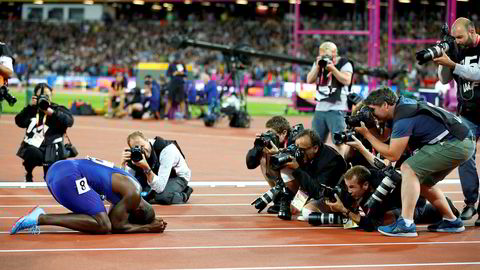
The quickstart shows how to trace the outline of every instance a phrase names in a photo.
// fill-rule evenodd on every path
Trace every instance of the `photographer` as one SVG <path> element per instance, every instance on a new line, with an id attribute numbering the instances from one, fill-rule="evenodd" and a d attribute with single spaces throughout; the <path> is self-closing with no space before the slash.
<path id="1" fill-rule="evenodd" d="M 72 127 L 74 120 L 72 114 L 66 107 L 53 103 L 51 99 L 53 92 L 52 88 L 43 82 L 35 86 L 34 93 L 31 100 L 31 104 L 26 106 L 22 111 L 15 116 L 15 122 L 18 127 L 26 129 L 26 134 L 16 155 L 24 160 L 23 165 L 26 171 L 26 182 L 33 182 L 33 177 L 32 173 L 35 166 L 43 166 L 45 176 L 49 167 L 55 162 L 76 155 L 65 148 L 63 137 L 68 127 Z"/>
<path id="2" fill-rule="evenodd" d="M 8 102 L 10 106 L 13 106 L 16 101 L 15 97 L 8 93 L 8 79 L 13 76 L 13 68 L 15 61 L 12 55 L 10 48 L 4 43 L 0 42 L 0 113 L 2 109 L 1 103 L 4 99 Z"/>
<path id="3" fill-rule="evenodd" d="M 346 164 L 342 156 L 335 150 L 331 147 L 326 145 L 321 141 L 319 137 L 314 130 L 305 129 L 298 134 L 295 139 L 295 144 L 297 149 L 300 153 L 290 162 L 286 163 L 286 167 L 293 170 L 292 174 L 294 181 L 298 183 L 299 187 L 308 197 L 313 199 L 302 208 L 312 211 L 325 210 L 324 199 L 322 195 L 324 189 L 321 184 L 325 185 L 329 187 L 334 187 L 338 183 L 340 178 L 346 170 Z M 291 200 L 283 202 L 290 204 Z"/>
<path id="4" fill-rule="evenodd" d="M 389 226 L 382 226 L 377 229 L 384 235 L 395 236 L 416 235 L 416 227 L 413 219 L 415 205 L 420 195 L 428 199 L 442 214 L 444 219 L 438 223 L 428 226 L 428 230 L 446 232 L 460 232 L 465 230 L 462 220 L 455 217 L 448 204 L 443 193 L 436 184 L 460 164 L 469 159 L 473 154 L 475 147 L 471 132 L 456 116 L 444 110 L 430 104 L 402 97 L 398 98 L 390 88 L 381 88 L 370 93 L 364 102 L 372 109 L 375 117 L 381 121 L 392 121 L 392 133 L 389 146 L 379 140 L 363 125 L 354 129 L 367 139 L 380 154 L 392 162 L 397 161 L 408 146 L 415 150 L 414 154 L 410 157 L 400 166 L 402 178 L 402 215 L 396 222 Z"/>
<path id="5" fill-rule="evenodd" d="M 160 137 L 156 137 L 153 139 L 147 139 L 141 131 L 136 131 L 127 136 L 127 143 L 130 148 L 125 148 L 122 154 L 122 167 L 136 177 L 142 186 L 143 190 L 149 194 L 144 196 L 145 200 L 155 203 L 167 205 L 174 204 L 183 204 L 187 202 L 193 190 L 188 184 L 191 179 L 191 172 L 176 141 L 166 140 Z"/>
<path id="6" fill-rule="evenodd" d="M 480 120 L 478 116 L 480 113 L 480 66 L 479 62 L 480 54 L 480 35 L 476 33 L 474 25 L 471 21 L 465 18 L 458 18 L 452 26 L 451 35 L 455 38 L 455 42 L 459 48 L 459 55 L 458 59 L 451 59 L 444 51 L 440 57 L 437 57 L 432 60 L 439 65 L 438 70 L 438 75 L 442 84 L 448 84 L 453 78 L 457 84 L 457 98 L 458 102 L 457 111 L 462 118 L 463 122 L 467 124 L 477 140 L 480 135 Z M 479 195 L 479 178 L 476 168 L 475 151 L 472 158 L 458 167 L 463 193 L 465 197 L 465 206 L 460 217 L 464 220 L 469 220 L 478 212 L 475 208 Z M 480 226 L 480 218 L 476 221 L 475 225 Z"/>
<path id="7" fill-rule="evenodd" d="M 368 169 L 363 166 L 359 165 L 351 168 L 344 174 L 343 180 L 348 194 L 352 199 L 350 200 L 343 199 L 345 196 L 335 194 L 336 201 L 332 201 L 328 200 L 326 203 L 333 212 L 341 213 L 346 218 L 350 219 L 358 225 L 360 229 L 367 231 L 373 231 L 379 226 L 396 220 L 400 214 L 401 208 L 401 200 L 400 187 L 398 186 L 391 191 L 381 204 L 377 205 L 376 209 L 369 209 L 367 202 L 381 183 L 384 176 L 378 169 Z M 442 216 L 431 204 L 427 204 L 425 199 L 420 197 L 415 207 L 414 216 L 415 223 L 437 222 L 442 220 Z M 458 211 L 454 206 L 451 200 L 447 198 L 450 207 L 454 213 L 458 216 Z M 360 215 L 360 208 L 366 214 Z M 359 141 L 355 141 L 361 145 Z"/>
<path id="8" fill-rule="evenodd" d="M 253 147 L 247 152 L 246 159 L 246 167 L 251 170 L 260 166 L 261 172 L 271 188 L 275 187 L 280 180 L 286 184 L 291 190 L 297 190 L 298 186 L 294 185 L 293 178 L 289 169 L 276 169 L 272 168 L 270 161 L 271 156 L 279 152 L 279 148 L 285 148 L 294 142 L 292 138 L 292 129 L 287 119 L 282 116 L 274 116 L 266 122 L 265 126 L 267 131 L 257 136 Z M 273 198 L 274 205 L 268 208 L 266 212 L 274 214 L 278 213 L 279 207 L 279 198 Z"/>
<path id="9" fill-rule="evenodd" d="M 321 141 L 325 143 L 329 132 L 336 133 L 344 131 L 346 127 L 344 116 L 348 109 L 347 104 L 347 96 L 352 82 L 352 78 L 354 70 L 353 64 L 347 58 L 337 57 L 337 48 L 335 44 L 331 42 L 324 42 L 319 47 L 319 54 L 316 60 L 307 76 L 307 83 L 312 83 L 316 82 L 317 86 L 315 115 L 312 121 L 312 127 L 320 137 Z M 344 155 L 344 148 L 341 143 L 332 138 L 338 152 Z"/>

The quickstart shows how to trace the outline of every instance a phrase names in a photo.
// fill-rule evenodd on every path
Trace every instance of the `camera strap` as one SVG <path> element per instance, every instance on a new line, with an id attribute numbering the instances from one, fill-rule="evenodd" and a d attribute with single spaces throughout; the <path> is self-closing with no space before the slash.
<path id="1" fill-rule="evenodd" d="M 42 124 L 43 128 L 42 129 L 43 135 L 45 135 L 46 124 L 47 114 L 44 114 L 43 118 L 43 122 Z M 36 129 L 38 133 L 40 125 L 39 124 L 40 120 L 40 116 L 38 111 L 37 110 L 36 117 Z"/>

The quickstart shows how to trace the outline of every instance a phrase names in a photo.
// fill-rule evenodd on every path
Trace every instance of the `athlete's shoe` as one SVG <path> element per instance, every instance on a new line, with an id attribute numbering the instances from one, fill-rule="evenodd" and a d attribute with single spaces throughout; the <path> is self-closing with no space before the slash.
<path id="1" fill-rule="evenodd" d="M 435 232 L 449 232 L 456 233 L 465 231 L 465 228 L 463 222 L 461 219 L 462 218 L 458 218 L 454 221 L 449 221 L 444 219 L 436 224 L 430 225 L 426 228 L 430 231 Z"/>
<path id="2" fill-rule="evenodd" d="M 413 222 L 410 226 L 407 226 L 404 220 L 401 216 L 397 221 L 390 225 L 386 226 L 380 226 L 378 227 L 378 231 L 383 234 L 389 236 L 411 237 L 415 237 L 419 235 L 417 233 L 416 230 L 416 226 Z"/>
<path id="3" fill-rule="evenodd" d="M 37 234 L 41 233 L 37 225 L 38 223 L 38 219 L 39 215 L 44 214 L 45 214 L 45 211 L 41 208 L 37 206 L 31 210 L 28 214 L 18 219 L 17 221 L 12 228 L 10 232 L 11 235 L 15 234 L 19 231 L 27 229 L 33 234 Z"/>

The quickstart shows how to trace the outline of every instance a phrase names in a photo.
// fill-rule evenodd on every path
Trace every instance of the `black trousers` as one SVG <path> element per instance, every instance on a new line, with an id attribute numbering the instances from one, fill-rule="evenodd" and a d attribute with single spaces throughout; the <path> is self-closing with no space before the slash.
<path id="1" fill-rule="evenodd" d="M 25 168 L 27 176 L 28 175 L 32 175 L 33 169 L 38 166 L 43 166 L 44 172 L 44 178 L 50 166 L 44 164 L 44 158 L 45 152 L 42 148 L 38 148 L 30 145 L 26 145 L 25 148 L 24 160 L 23 165 Z"/>
<path id="2" fill-rule="evenodd" d="M 165 188 L 163 192 L 155 194 L 154 198 L 149 203 L 155 203 L 164 205 L 177 204 L 183 204 L 187 202 L 193 190 L 192 188 L 188 186 L 188 181 L 181 177 L 175 177 L 169 179 Z"/>

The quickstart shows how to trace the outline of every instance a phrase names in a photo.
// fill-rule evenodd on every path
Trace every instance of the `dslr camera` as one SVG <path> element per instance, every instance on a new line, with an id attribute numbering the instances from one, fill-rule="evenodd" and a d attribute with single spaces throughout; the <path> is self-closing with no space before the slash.
<path id="1" fill-rule="evenodd" d="M 446 52 L 446 54 L 450 57 L 452 61 L 457 62 L 458 60 L 458 47 L 455 41 L 455 38 L 449 34 L 449 28 L 447 22 L 442 26 L 441 33 L 441 42 L 433 46 L 420 51 L 416 52 L 416 59 L 420 65 L 424 64 L 442 55 L 442 50 Z"/>
<path id="2" fill-rule="evenodd" d="M 348 142 L 354 141 L 352 137 L 357 135 L 355 131 L 353 130 L 347 130 L 345 131 L 333 134 L 333 136 L 335 141 L 340 142 L 344 144 Z"/>
<path id="3" fill-rule="evenodd" d="M 43 110 L 47 110 L 49 108 L 50 104 L 50 99 L 48 95 L 47 95 L 42 94 L 37 96 L 37 105 L 39 109 Z"/>
<path id="4" fill-rule="evenodd" d="M 4 85 L 2 86 L 0 86 L 0 102 L 4 100 L 6 100 L 10 106 L 13 106 L 17 101 L 17 99 L 9 93 L 9 89 Z"/>
<path id="5" fill-rule="evenodd" d="M 369 129 L 375 127 L 376 127 L 376 123 L 374 114 L 373 113 L 373 109 L 367 106 L 365 106 L 360 109 L 355 115 L 351 115 L 346 117 L 345 118 L 346 123 L 349 128 L 359 127 L 361 126 L 361 122 L 364 122 L 366 127 Z"/>
<path id="6" fill-rule="evenodd" d="M 270 159 L 271 165 L 273 169 L 281 169 L 287 163 L 293 160 L 294 159 L 299 160 L 303 160 L 304 156 L 304 154 L 295 144 L 291 144 L 286 148 L 282 149 L 278 154 L 272 155 Z"/>
<path id="7" fill-rule="evenodd" d="M 386 166 L 383 162 L 376 158 L 375 157 L 374 163 L 375 167 L 379 168 L 383 179 L 380 184 L 374 192 L 367 201 L 365 205 L 369 213 L 376 209 L 387 197 L 395 188 L 402 180 L 401 174 L 392 166 Z"/>
<path id="8" fill-rule="evenodd" d="M 342 193 L 342 188 L 339 186 L 331 187 L 324 184 L 320 183 L 320 185 L 323 189 L 323 197 L 327 199 L 332 202 L 336 202 L 335 194 L 340 197 Z"/>
<path id="9" fill-rule="evenodd" d="M 278 135 L 273 132 L 274 131 L 269 130 L 269 131 L 262 133 L 259 137 L 255 139 L 254 144 L 255 147 L 259 147 L 263 148 L 265 147 L 271 150 L 272 146 L 270 142 L 273 142 L 274 145 L 278 145 L 279 143 L 279 139 Z"/>
<path id="10" fill-rule="evenodd" d="M 280 181 L 277 181 L 276 185 L 266 192 L 259 197 L 251 203 L 258 211 L 258 213 L 259 213 L 264 210 L 266 206 L 281 194 L 282 194 L 283 190 L 285 187 L 284 183 L 282 180 L 278 180 Z"/>
<path id="11" fill-rule="evenodd" d="M 126 150 L 130 152 L 131 152 L 131 158 L 130 156 L 131 161 L 136 162 L 138 162 L 142 160 L 143 158 L 143 152 L 141 148 L 142 147 L 136 146 Z"/>
<path id="12" fill-rule="evenodd" d="M 333 63 L 333 57 L 330 55 L 324 55 L 320 60 L 319 59 L 317 63 L 318 67 L 319 67 L 323 69 L 324 68 L 329 64 Z"/>

